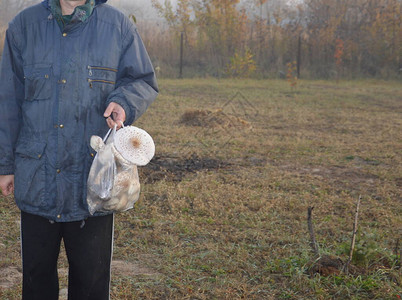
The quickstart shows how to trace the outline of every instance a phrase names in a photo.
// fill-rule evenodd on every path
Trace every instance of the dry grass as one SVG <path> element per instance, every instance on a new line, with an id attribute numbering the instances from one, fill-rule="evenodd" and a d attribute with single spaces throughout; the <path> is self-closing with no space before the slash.
<path id="1" fill-rule="evenodd" d="M 137 264 L 150 273 L 130 276 L 117 273 L 113 280 L 112 299 L 396 299 L 401 287 L 401 275 L 394 249 L 397 238 L 401 238 L 402 211 L 401 202 L 402 167 L 401 160 L 402 90 L 399 82 L 364 81 L 334 83 L 315 81 L 299 81 L 297 89 L 291 89 L 286 81 L 206 80 L 162 80 L 160 97 L 136 125 L 148 131 L 154 138 L 157 148 L 156 157 L 150 165 L 140 169 L 140 178 L 143 183 L 141 199 L 132 211 L 118 215 L 115 228 L 115 258 Z M 321 254 L 346 260 L 348 254 L 356 200 L 362 194 L 356 252 L 353 262 L 361 271 L 353 275 L 338 273 L 325 276 L 308 272 L 313 256 L 310 251 L 306 219 L 308 206 L 314 206 L 314 224 Z M 0 201 L 0 226 L 1 266 L 19 266 L 18 214 L 10 199 Z M 18 299 L 19 285 L 12 288 L 0 290 L 0 299 Z"/>

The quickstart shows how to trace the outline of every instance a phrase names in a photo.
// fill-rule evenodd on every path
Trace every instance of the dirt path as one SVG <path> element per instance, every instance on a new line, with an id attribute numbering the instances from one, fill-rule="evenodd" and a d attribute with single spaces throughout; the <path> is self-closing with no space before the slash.
<path id="1" fill-rule="evenodd" d="M 159 274 L 156 271 L 149 268 L 150 267 L 145 266 L 140 263 L 135 263 L 126 261 L 118 260 L 114 260 L 112 263 L 112 276 L 120 277 L 143 276 L 155 276 Z M 0 289 L 10 289 L 22 282 L 22 276 L 21 269 L 13 266 L 6 267 L 0 268 Z M 58 271 L 60 279 L 66 279 L 68 275 L 68 268 L 60 268 Z M 60 300 L 67 300 L 67 288 L 61 285 L 60 290 Z"/>

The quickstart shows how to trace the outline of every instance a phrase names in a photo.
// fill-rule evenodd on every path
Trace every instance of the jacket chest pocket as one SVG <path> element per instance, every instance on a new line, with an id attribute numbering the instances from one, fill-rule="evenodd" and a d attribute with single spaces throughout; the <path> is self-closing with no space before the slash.
<path id="1" fill-rule="evenodd" d="M 25 90 L 25 100 L 29 101 L 38 100 L 45 100 L 50 98 L 52 93 L 51 85 L 51 81 L 52 71 L 51 65 L 41 64 L 32 65 L 24 66 Z"/>
<path id="2" fill-rule="evenodd" d="M 94 88 L 98 85 L 103 85 L 105 84 L 114 87 L 116 80 L 117 69 L 101 66 L 96 66 L 88 65 L 87 68 L 88 76 L 87 80 L 90 88 Z"/>

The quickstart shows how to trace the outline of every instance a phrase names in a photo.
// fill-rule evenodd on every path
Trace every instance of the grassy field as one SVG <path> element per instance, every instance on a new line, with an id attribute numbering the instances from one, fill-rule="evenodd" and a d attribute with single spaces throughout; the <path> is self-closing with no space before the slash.
<path id="1" fill-rule="evenodd" d="M 400 252 L 402 241 L 402 88 L 400 82 L 366 81 L 335 82 L 323 81 L 299 81 L 297 87 L 291 88 L 288 82 L 277 80 L 235 80 L 197 79 L 191 80 L 160 80 L 160 97 L 135 125 L 148 131 L 154 138 L 157 150 L 154 160 L 146 167 L 141 167 L 142 196 L 133 210 L 116 216 L 114 258 L 127 267 L 125 271 L 116 266 L 112 282 L 112 299 L 401 299 L 401 273 Z M 4 270 L 20 266 L 18 214 L 11 198 L 0 198 L 0 283 L 4 278 Z M 345 274 L 340 266 L 348 259 L 356 204 L 360 195 L 361 199 L 356 247 L 350 274 Z M 321 257 L 327 257 L 327 263 L 314 256 L 309 245 L 310 239 L 307 227 L 307 209 L 313 206 L 313 223 Z M 0 299 L 19 299 L 21 284 L 0 289 Z M 62 255 L 60 265 L 65 268 L 65 259 Z"/>

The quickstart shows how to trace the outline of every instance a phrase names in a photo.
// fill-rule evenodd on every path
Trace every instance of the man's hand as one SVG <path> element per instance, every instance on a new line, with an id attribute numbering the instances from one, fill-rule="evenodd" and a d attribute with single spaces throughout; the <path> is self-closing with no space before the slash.
<path id="1" fill-rule="evenodd" d="M 0 189 L 4 197 L 5 196 L 11 195 L 14 191 L 14 175 L 0 175 Z"/>
<path id="2" fill-rule="evenodd" d="M 118 104 L 114 102 L 111 102 L 106 109 L 104 113 L 104 117 L 107 118 L 106 121 L 109 127 L 112 128 L 117 124 L 117 129 L 121 129 L 122 125 L 126 118 L 126 115 L 124 109 Z"/>

